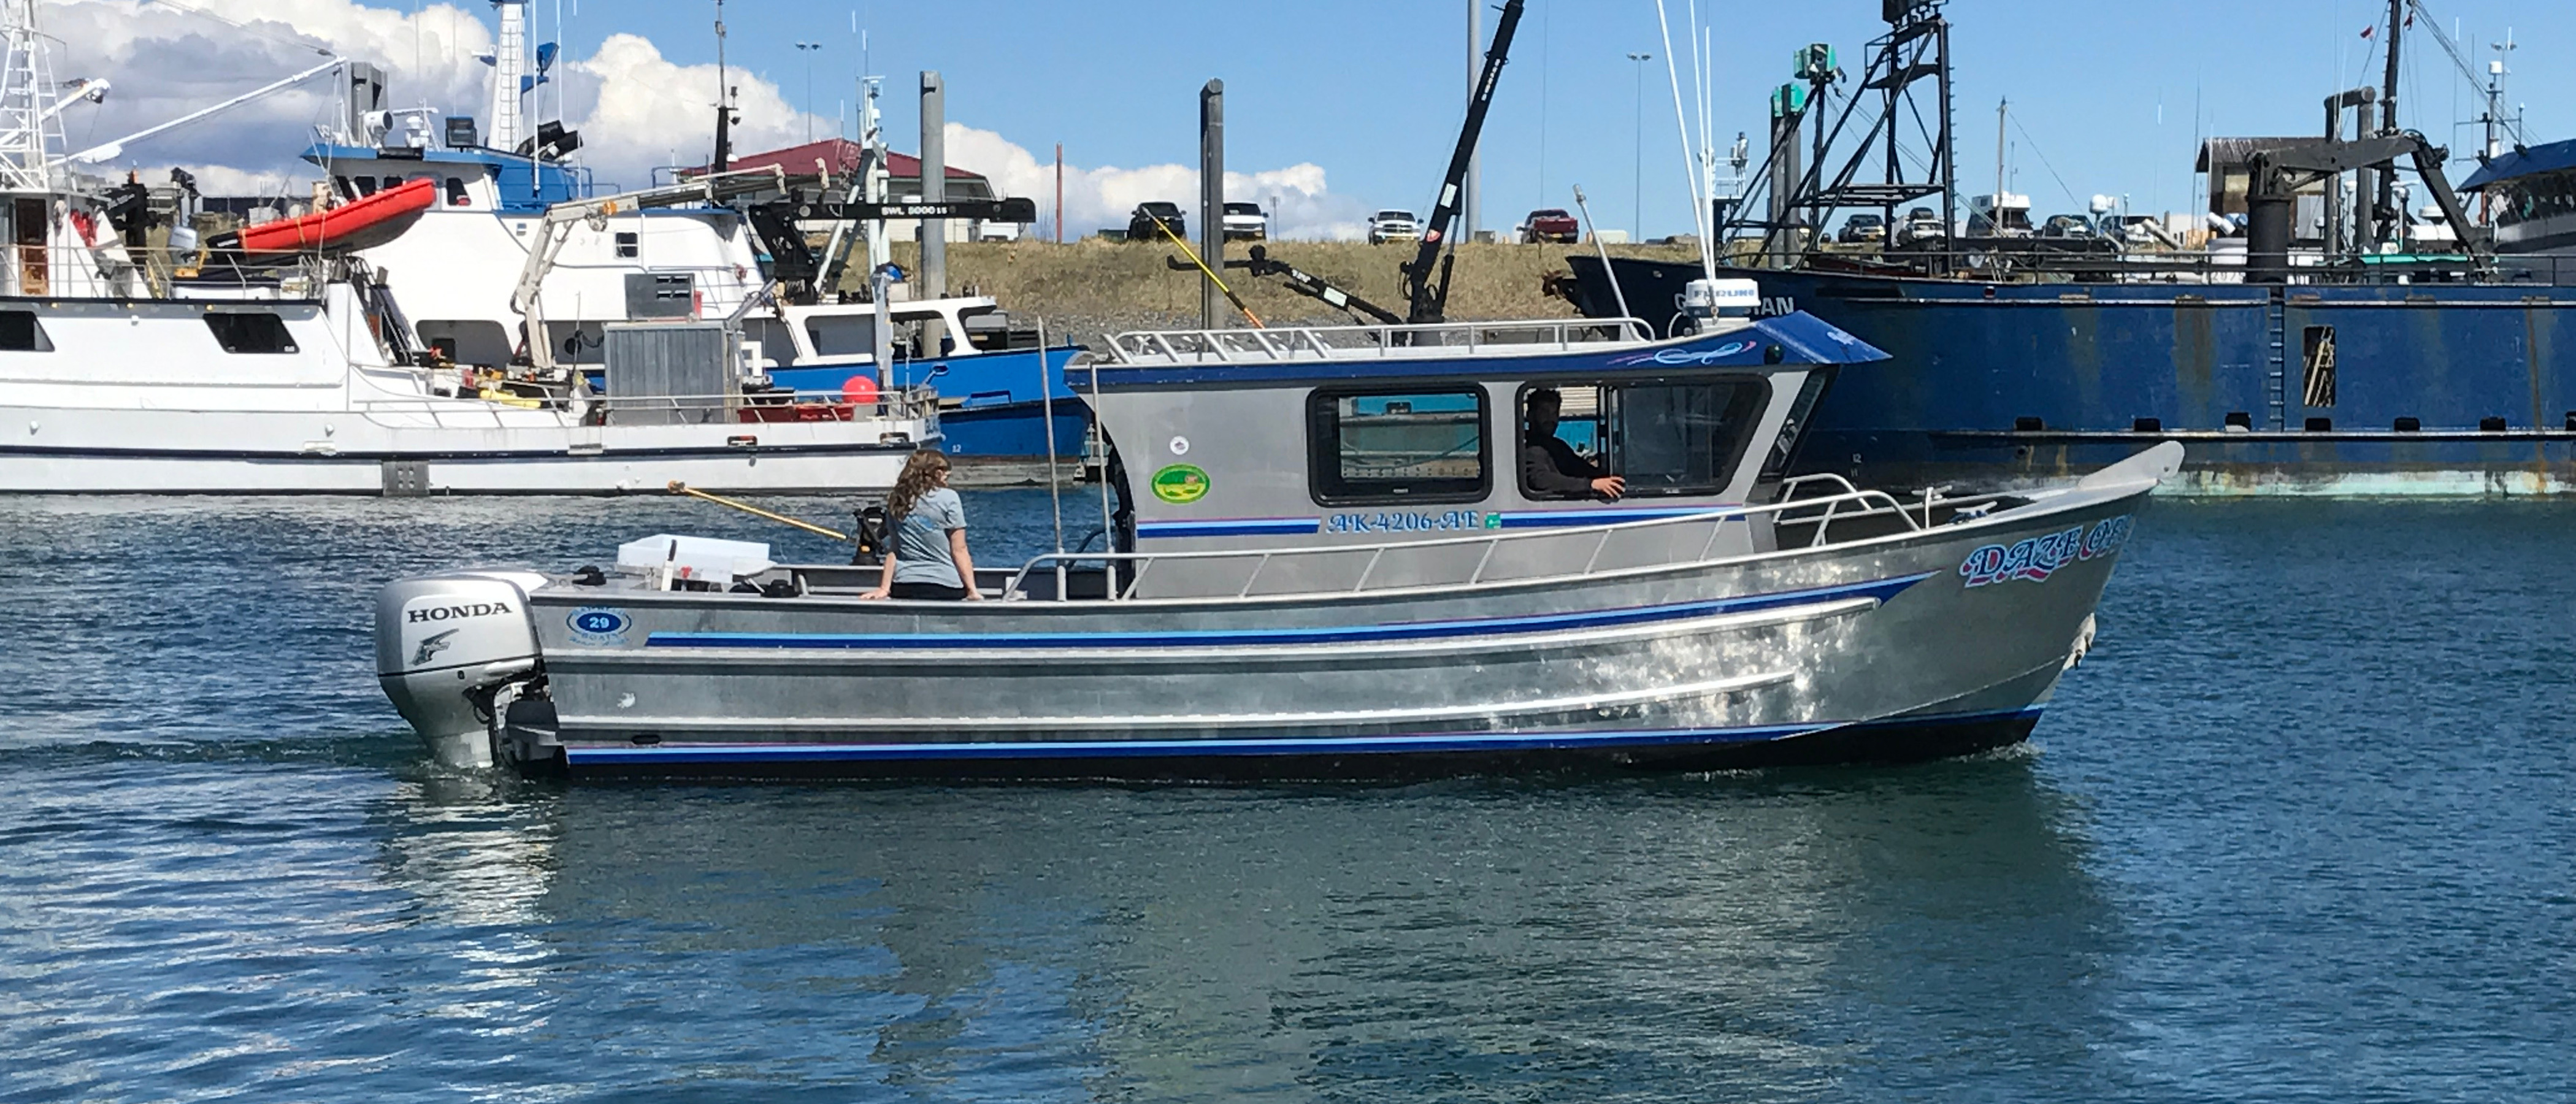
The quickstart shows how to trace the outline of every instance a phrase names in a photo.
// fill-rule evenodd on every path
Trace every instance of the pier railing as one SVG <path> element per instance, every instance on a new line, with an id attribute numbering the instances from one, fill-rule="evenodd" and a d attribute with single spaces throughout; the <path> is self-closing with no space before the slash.
<path id="1" fill-rule="evenodd" d="M 1115 361 L 1128 364 L 1316 360 L 1359 358 L 1468 356 L 1501 352 L 1562 351 L 1606 345 L 1639 344 L 1655 339 L 1645 322 L 1634 318 L 1384 325 L 1205 330 L 1130 331 L 1112 335 L 1110 355 Z"/>
<path id="2" fill-rule="evenodd" d="M 871 401 L 851 403 L 833 392 L 793 392 L 793 400 L 784 402 L 747 402 L 742 394 L 623 396 L 596 393 L 583 398 L 561 394 L 485 398 L 470 392 L 350 400 L 350 411 L 368 419 L 407 427 L 425 422 L 443 427 L 490 425 L 497 429 L 531 424 L 512 415 L 547 415 L 585 426 L 667 424 L 667 419 L 693 417 L 703 424 L 757 426 L 770 423 L 936 420 L 940 407 L 936 391 L 926 385 L 879 392 Z M 368 369 L 375 372 L 418 374 L 419 369 Z M 640 420 L 646 414 L 662 414 L 666 423 L 651 423 Z M 806 416 L 800 408 L 813 408 L 815 416 Z"/>
<path id="3" fill-rule="evenodd" d="M 1918 532 L 1930 528 L 1932 508 L 1981 501 L 1936 499 L 1928 490 L 1918 509 L 1881 490 L 1855 490 L 1838 475 L 1803 476 L 1784 485 L 1784 492 L 1809 483 L 1840 484 L 1845 490 L 1821 496 L 1790 499 L 1759 506 L 1723 506 L 1680 516 L 1577 528 L 1518 531 L 1459 538 L 1258 549 L 1120 553 L 1098 552 L 1044 553 L 1029 560 L 1007 581 L 1001 596 L 1006 600 L 1071 601 L 1069 579 L 1084 564 L 1106 569 L 1105 601 L 1131 601 L 1158 563 L 1246 564 L 1241 581 L 1230 593 L 1218 587 L 1179 597 L 1250 600 L 1273 565 L 1339 557 L 1359 561 L 1348 582 L 1260 593 L 1261 598 L 1363 593 L 1394 557 L 1432 563 L 1451 550 L 1476 550 L 1472 567 L 1451 577 L 1405 582 L 1403 586 L 1471 587 L 1506 581 L 1588 577 L 1604 572 L 1603 560 L 1617 536 L 1706 525 L 1710 531 L 1695 555 L 1669 556 L 1648 565 L 1626 564 L 1614 569 L 1704 563 L 1717 556 L 1719 538 L 1731 524 L 1769 516 L 1775 529 L 1814 525 L 1805 548 L 1829 547 L 1832 526 L 1877 519 L 1871 536 L 1886 531 Z M 1497 578 L 1491 573 L 1498 551 L 1515 544 L 1544 541 L 1579 542 L 1589 536 L 1592 548 L 1579 569 Z M 1054 592 L 1041 598 L 1027 589 L 1031 578 L 1053 576 Z"/>

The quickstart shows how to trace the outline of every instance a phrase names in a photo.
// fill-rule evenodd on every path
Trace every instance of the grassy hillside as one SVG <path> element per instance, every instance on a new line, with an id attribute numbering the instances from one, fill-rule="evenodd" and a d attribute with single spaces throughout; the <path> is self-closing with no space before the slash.
<path id="1" fill-rule="evenodd" d="M 1036 242 L 951 244 L 948 259 L 950 289 L 993 295 L 1015 315 L 1047 318 L 1050 328 L 1089 342 L 1112 330 L 1198 325 L 1199 273 L 1169 270 L 1164 261 L 1179 254 L 1171 246 L 1089 240 L 1060 245 Z M 1545 293 L 1545 277 L 1567 270 L 1566 254 L 1582 247 L 1470 244 L 1459 249 L 1449 299 L 1449 316 L 1463 321 L 1573 316 L 1572 304 Z M 1401 313 L 1398 266 L 1414 255 L 1411 244 L 1370 245 L 1352 242 L 1270 242 L 1269 255 L 1331 281 L 1354 294 Z M 1353 319 L 1278 284 L 1230 269 L 1225 278 L 1267 324 L 1345 324 Z M 1680 258 L 1696 255 L 1681 247 L 1613 246 L 1612 254 Z M 896 261 L 910 270 L 917 264 L 917 245 L 898 244 Z M 1228 247 L 1240 259 L 1246 247 L 1240 243 Z M 1227 325 L 1246 325 L 1238 314 Z"/>

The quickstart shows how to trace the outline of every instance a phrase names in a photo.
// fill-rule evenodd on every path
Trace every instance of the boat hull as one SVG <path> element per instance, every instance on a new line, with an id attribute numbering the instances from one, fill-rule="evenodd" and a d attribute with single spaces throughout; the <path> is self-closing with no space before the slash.
<path id="1" fill-rule="evenodd" d="M 2027 736 L 2061 673 L 2089 638 L 2092 612 L 2147 488 L 2139 484 L 2001 518 L 1814 549 L 1518 583 L 1272 600 L 1088 602 L 895 603 L 548 586 L 526 597 L 544 661 L 552 709 L 526 733 L 550 767 L 595 777 L 1342 778 L 1561 768 L 1696 770 L 1801 763 L 1916 760 L 2000 746 Z M 2017 550 L 2028 578 L 1976 579 Z"/>
<path id="2" fill-rule="evenodd" d="M 673 480 L 715 492 L 840 492 L 889 488 L 915 443 L 874 440 L 873 427 L 852 423 L 607 427 L 568 425 L 544 412 L 491 413 L 484 428 L 395 425 L 350 412 L 95 411 L 0 407 L 0 423 L 19 430 L 0 444 L 0 493 L 121 494 L 593 495 L 664 492 Z"/>
<path id="3" fill-rule="evenodd" d="M 1051 407 L 1055 424 L 1053 454 L 1062 462 L 1081 458 L 1089 427 L 1089 407 L 1064 384 L 1064 370 L 1079 349 L 1060 347 L 1048 350 L 1022 349 L 905 363 L 898 373 L 898 385 L 907 379 L 929 383 L 941 394 L 944 448 L 950 455 L 979 459 L 1043 461 L 1049 453 L 1047 416 Z M 771 381 L 802 393 L 839 394 L 850 376 L 870 374 L 865 365 L 772 369 Z M 1051 402 L 1042 396 L 1049 386 L 1055 391 Z"/>
<path id="4" fill-rule="evenodd" d="M 1890 363 L 1847 370 L 1818 407 L 1797 470 L 1837 472 L 1885 485 L 2032 486 L 2099 468 L 2159 440 L 2184 442 L 2189 458 L 2170 493 L 2208 495 L 2485 495 L 2576 491 L 2576 293 L 2544 285 L 2333 285 L 2001 284 L 1744 269 L 1760 287 L 1765 311 L 1806 310 L 1892 354 Z M 1633 313 L 1659 314 L 1696 267 L 1625 259 L 1613 261 Z M 1571 257 L 1589 313 L 1614 313 L 1597 258 Z M 2331 345 L 2330 372 L 2316 353 Z"/>

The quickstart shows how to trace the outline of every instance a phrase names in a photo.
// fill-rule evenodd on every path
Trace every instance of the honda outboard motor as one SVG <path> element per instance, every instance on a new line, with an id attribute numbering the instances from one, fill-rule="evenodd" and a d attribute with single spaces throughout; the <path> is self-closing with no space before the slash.
<path id="1" fill-rule="evenodd" d="M 440 764 L 462 768 L 487 768 L 494 764 L 490 732 L 496 695 L 508 696 L 537 673 L 540 653 L 524 593 L 544 585 L 545 577 L 534 572 L 472 571 L 404 579 L 388 585 L 379 594 L 376 612 L 376 646 L 381 684 L 390 701 L 423 738 Z"/>

